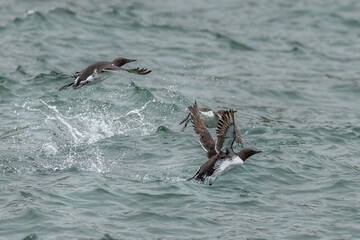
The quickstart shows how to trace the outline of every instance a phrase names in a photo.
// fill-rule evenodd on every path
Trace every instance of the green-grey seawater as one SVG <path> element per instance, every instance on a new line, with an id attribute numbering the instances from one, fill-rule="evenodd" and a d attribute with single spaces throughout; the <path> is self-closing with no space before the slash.
<path id="1" fill-rule="evenodd" d="M 169 1 L 85 1 L 1 0 L 0 8 L 0 239 L 280 239 L 360 239 L 360 2 L 355 0 L 335 1 L 288 1 L 284 0 L 262 1 L 207 1 L 203 0 Z M 247 160 L 245 164 L 222 175 L 212 187 L 187 180 L 207 158 L 191 126 L 183 133 L 179 124 L 188 114 L 187 108 L 195 99 L 201 107 L 234 109 L 237 124 L 247 147 L 263 151 Z M 138 59 L 126 67 L 146 67 L 153 72 L 144 76 L 121 72 L 101 83 L 59 92 L 58 88 L 72 81 L 61 76 L 76 72 L 97 61 L 110 61 L 119 56 Z"/>

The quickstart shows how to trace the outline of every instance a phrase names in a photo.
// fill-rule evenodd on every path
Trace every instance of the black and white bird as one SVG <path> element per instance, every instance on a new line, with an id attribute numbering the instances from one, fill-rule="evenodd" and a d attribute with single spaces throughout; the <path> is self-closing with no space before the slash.
<path id="1" fill-rule="evenodd" d="M 227 111 L 225 110 L 220 110 L 216 111 L 216 112 L 208 108 L 198 108 L 200 119 L 203 121 L 204 125 L 208 128 L 214 128 L 218 126 L 219 121 L 224 113 Z M 181 130 L 181 132 L 184 132 L 187 126 L 191 119 L 191 110 L 192 106 L 190 106 L 189 109 L 190 112 L 184 120 L 180 122 L 180 125 L 184 123 L 184 125 Z M 243 140 L 238 129 L 236 125 L 235 124 L 235 129 L 236 135 L 235 142 L 242 145 L 244 144 Z M 237 111 L 233 111 L 234 113 Z"/>
<path id="2" fill-rule="evenodd" d="M 60 88 L 59 87 L 59 91 L 63 90 L 71 86 L 75 89 L 81 88 L 83 86 L 90 83 L 94 83 L 102 81 L 110 77 L 113 72 L 120 71 L 125 71 L 141 75 L 145 75 L 150 73 L 152 71 L 143 68 L 127 69 L 120 67 L 128 63 L 136 61 L 137 60 L 133 60 L 119 57 L 115 59 L 111 62 L 103 61 L 95 63 L 89 66 L 82 71 L 78 72 L 71 76 L 66 76 L 68 77 L 75 78 L 75 81 Z"/>
<path id="3" fill-rule="evenodd" d="M 262 152 L 247 148 L 243 149 L 239 152 L 235 153 L 232 147 L 236 137 L 236 125 L 234 119 L 234 110 L 225 111 L 220 119 L 216 130 L 217 136 L 217 142 L 214 141 L 205 125 L 201 119 L 196 101 L 195 103 L 190 109 L 191 120 L 195 131 L 200 137 L 200 142 L 205 151 L 206 149 L 208 161 L 201 165 L 195 175 L 187 180 L 194 179 L 203 182 L 207 179 L 209 180 L 209 185 L 212 185 L 220 175 L 229 170 L 244 163 L 247 159 L 253 155 Z"/>

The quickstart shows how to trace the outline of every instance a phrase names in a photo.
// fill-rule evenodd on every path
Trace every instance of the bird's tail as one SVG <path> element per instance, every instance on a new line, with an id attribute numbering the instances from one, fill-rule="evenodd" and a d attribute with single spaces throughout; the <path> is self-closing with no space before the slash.
<path id="1" fill-rule="evenodd" d="M 195 179 L 199 173 L 199 171 L 197 171 L 195 175 L 192 177 L 186 180 L 189 181 Z"/>
<path id="2" fill-rule="evenodd" d="M 189 181 L 194 179 L 196 175 L 194 175 L 194 176 L 186 180 Z"/>
<path id="3" fill-rule="evenodd" d="M 64 86 L 63 86 L 57 90 L 61 91 L 73 85 L 75 83 L 71 83 L 69 84 L 68 84 Z"/>

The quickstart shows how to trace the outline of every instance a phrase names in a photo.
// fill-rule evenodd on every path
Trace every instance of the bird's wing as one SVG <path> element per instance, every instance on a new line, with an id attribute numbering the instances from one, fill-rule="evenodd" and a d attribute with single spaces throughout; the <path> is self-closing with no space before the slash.
<path id="1" fill-rule="evenodd" d="M 76 78 L 81 75 L 84 70 L 83 70 L 79 72 L 76 72 L 70 77 L 75 78 Z"/>
<path id="2" fill-rule="evenodd" d="M 235 125 L 235 135 L 236 133 L 235 142 L 242 145 L 244 144 L 244 143 L 239 131 L 236 124 Z"/>
<path id="3" fill-rule="evenodd" d="M 207 152 L 207 157 L 210 159 L 212 156 L 216 155 L 215 147 L 215 143 L 208 130 L 201 119 L 199 113 L 199 111 L 196 100 L 194 106 L 189 107 L 191 119 L 195 133 L 200 135 L 200 142 L 202 146 Z"/>
<path id="4" fill-rule="evenodd" d="M 186 127 L 187 127 L 188 122 L 191 120 L 190 117 L 190 113 L 189 113 L 186 118 L 182 121 L 181 121 L 179 125 L 183 124 L 184 122 L 184 125 L 182 129 L 181 128 L 181 132 L 184 132 Z"/>
<path id="5" fill-rule="evenodd" d="M 81 72 L 77 72 L 72 75 L 62 74 L 61 76 L 65 78 L 76 78 L 81 75 L 82 71 Z"/>
<path id="6" fill-rule="evenodd" d="M 102 69 L 101 68 L 101 72 L 110 72 L 117 71 L 126 70 L 126 69 L 116 66 L 112 64 L 112 65 L 109 66 Z"/>
<path id="7" fill-rule="evenodd" d="M 130 73 L 133 73 L 141 75 L 145 75 L 150 73 L 151 71 L 152 70 L 148 70 L 144 68 L 126 69 L 121 67 L 117 67 L 117 66 L 112 65 L 110 66 L 102 69 L 103 72 L 122 71 L 120 70 L 126 71 Z"/>
<path id="8" fill-rule="evenodd" d="M 145 75 L 150 73 L 151 72 L 153 71 L 143 68 L 139 69 L 141 68 L 136 68 L 134 69 L 122 69 L 130 73 L 138 74 L 141 75 Z"/>
<path id="9" fill-rule="evenodd" d="M 232 154 L 234 153 L 232 147 L 236 137 L 236 126 L 234 120 L 234 113 L 232 109 L 229 109 L 231 110 L 225 112 L 220 119 L 216 130 L 217 136 L 216 150 L 219 154 L 221 153 Z"/>

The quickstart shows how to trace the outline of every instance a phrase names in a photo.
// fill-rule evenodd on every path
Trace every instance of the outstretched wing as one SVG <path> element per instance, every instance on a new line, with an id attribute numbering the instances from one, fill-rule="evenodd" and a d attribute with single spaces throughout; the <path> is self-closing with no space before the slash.
<path id="1" fill-rule="evenodd" d="M 243 145 L 244 143 L 239 131 L 236 124 L 235 123 L 235 128 L 236 136 L 235 141 L 238 145 L 239 144 Z M 221 117 L 226 111 L 227 110 L 219 110 L 215 113 Z M 235 113 L 238 112 L 234 110 L 233 112 Z"/>
<path id="2" fill-rule="evenodd" d="M 62 74 L 61 76 L 65 78 L 76 78 L 81 75 L 82 71 L 81 72 L 77 72 L 72 75 Z"/>
<path id="3" fill-rule="evenodd" d="M 236 133 L 235 142 L 242 145 L 244 144 L 244 143 L 239 131 L 236 124 L 235 125 L 235 135 Z"/>
<path id="4" fill-rule="evenodd" d="M 225 112 L 220 119 L 216 130 L 217 136 L 216 150 L 218 153 L 233 154 L 234 152 L 232 148 L 232 146 L 235 140 L 236 136 L 236 126 L 234 120 L 234 112 L 231 108 L 230 110 Z"/>
<path id="5" fill-rule="evenodd" d="M 111 66 L 102 69 L 103 72 L 122 71 L 121 70 L 136 74 L 143 75 L 149 74 L 152 71 L 144 68 L 127 69 L 120 67 L 116 66 L 112 64 Z"/>
<path id="6" fill-rule="evenodd" d="M 202 146 L 207 152 L 207 156 L 209 159 L 215 155 L 216 155 L 215 147 L 215 143 L 209 132 L 201 119 L 199 114 L 199 110 L 197 104 L 196 100 L 194 106 L 189 107 L 191 119 L 191 121 L 193 124 L 194 129 L 195 133 L 200 135 L 200 142 Z"/>
<path id="7" fill-rule="evenodd" d="M 75 74 L 70 77 L 75 78 L 76 78 L 81 75 L 84 70 L 82 70 L 82 71 L 74 73 Z"/>
<path id="8" fill-rule="evenodd" d="M 101 72 L 111 72 L 116 71 L 127 70 L 121 67 L 116 66 L 112 64 L 112 65 L 106 67 L 102 69 L 101 68 Z"/>
<path id="9" fill-rule="evenodd" d="M 134 69 L 123 69 L 126 71 L 130 73 L 133 73 L 141 75 L 145 75 L 150 73 L 152 71 L 144 68 L 139 69 L 141 68 L 136 68 Z"/>
<path id="10" fill-rule="evenodd" d="M 182 121 L 181 121 L 179 125 L 183 124 L 184 122 L 184 125 L 182 129 L 181 128 L 181 132 L 184 132 L 186 127 L 187 127 L 187 125 L 191 119 L 190 118 L 190 113 L 189 113 L 186 118 Z"/>

